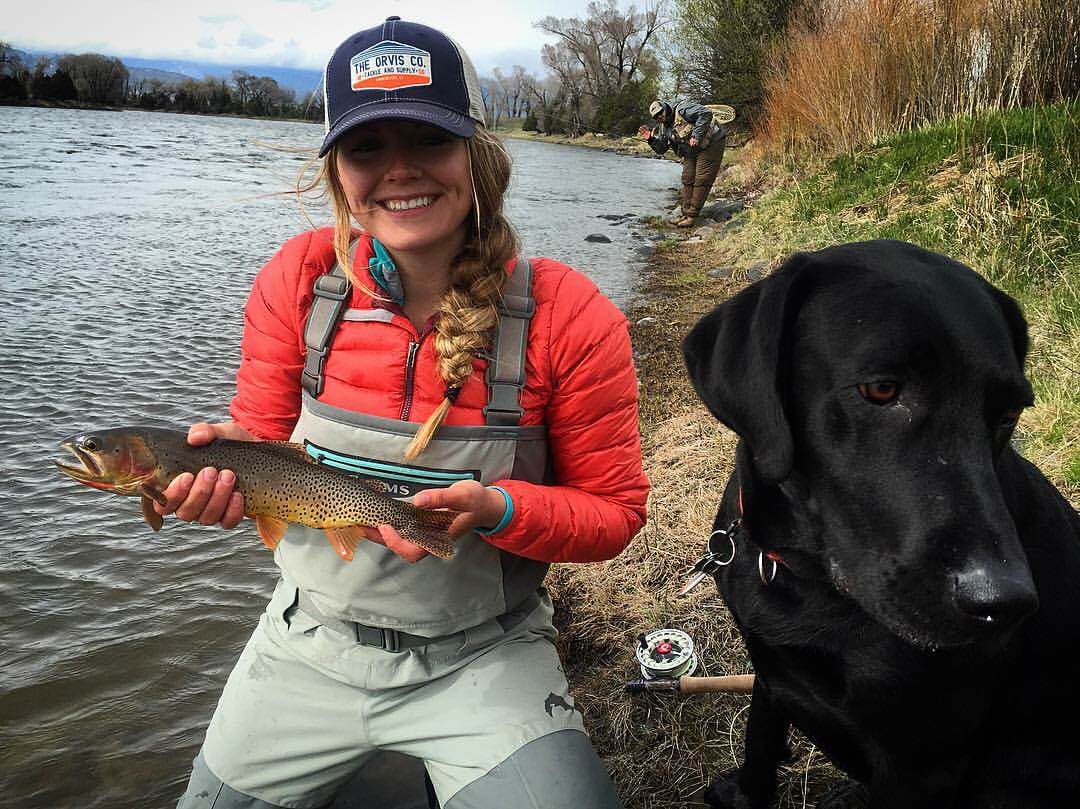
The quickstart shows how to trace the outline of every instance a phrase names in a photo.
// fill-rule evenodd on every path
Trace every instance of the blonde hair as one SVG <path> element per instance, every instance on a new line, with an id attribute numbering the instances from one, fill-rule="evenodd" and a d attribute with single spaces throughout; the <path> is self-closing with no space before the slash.
<path id="1" fill-rule="evenodd" d="M 473 370 L 473 357 L 488 346 L 498 321 L 496 306 L 507 278 L 506 264 L 519 250 L 518 238 L 503 212 L 503 200 L 510 181 L 512 160 L 501 142 L 480 125 L 473 136 L 465 140 L 473 186 L 474 206 L 464 223 L 467 230 L 464 246 L 452 261 L 449 286 L 439 302 L 435 339 L 440 375 L 447 386 L 442 402 L 421 426 L 405 451 L 405 459 L 410 460 L 422 453 L 443 421 Z M 353 231 L 352 214 L 337 171 L 336 144 L 325 157 L 310 188 L 323 183 L 330 197 L 334 215 L 333 245 L 337 261 L 353 284 L 358 284 L 349 259 L 349 249 Z M 360 285 L 367 293 L 377 295 L 375 291 Z"/>

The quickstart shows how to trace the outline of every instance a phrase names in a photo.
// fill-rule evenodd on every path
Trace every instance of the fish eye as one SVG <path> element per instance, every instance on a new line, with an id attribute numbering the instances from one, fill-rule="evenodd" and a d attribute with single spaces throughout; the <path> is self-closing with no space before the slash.
<path id="1" fill-rule="evenodd" d="M 100 449 L 100 445 L 99 440 L 93 437 L 89 437 L 84 440 L 82 445 L 85 450 L 92 451 L 97 451 Z"/>
<path id="2" fill-rule="evenodd" d="M 866 400 L 877 405 L 885 405 L 894 402 L 898 397 L 900 390 L 900 384 L 894 380 L 884 380 L 870 383 L 858 383 L 857 388 L 859 393 Z"/>

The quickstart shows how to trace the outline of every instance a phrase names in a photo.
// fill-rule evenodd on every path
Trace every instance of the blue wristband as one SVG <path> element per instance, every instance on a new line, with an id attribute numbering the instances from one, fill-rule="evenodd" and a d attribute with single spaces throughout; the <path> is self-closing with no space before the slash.
<path id="1" fill-rule="evenodd" d="M 501 487 L 497 486 L 489 486 L 488 488 L 499 492 L 503 495 L 505 502 L 505 509 L 502 517 L 494 527 L 489 529 L 485 529 L 478 527 L 473 529 L 482 536 L 490 536 L 500 531 L 508 525 L 512 518 L 514 511 L 513 502 L 508 492 Z"/>

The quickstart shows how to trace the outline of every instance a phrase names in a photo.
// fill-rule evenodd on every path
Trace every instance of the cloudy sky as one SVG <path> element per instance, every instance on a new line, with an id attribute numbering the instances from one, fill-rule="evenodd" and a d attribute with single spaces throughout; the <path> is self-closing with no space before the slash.
<path id="1" fill-rule="evenodd" d="M 321 69 L 334 47 L 353 32 L 375 25 L 391 14 L 437 27 L 454 37 L 471 56 L 480 74 L 518 64 L 541 73 L 540 48 L 548 39 L 532 25 L 544 15 L 581 16 L 588 0 L 409 0 L 371 0 L 182 0 L 162 3 L 143 0 L 5 0 L 0 38 L 24 50 L 74 52 L 95 51 L 117 56 L 186 59 L 224 64 L 265 65 Z"/>

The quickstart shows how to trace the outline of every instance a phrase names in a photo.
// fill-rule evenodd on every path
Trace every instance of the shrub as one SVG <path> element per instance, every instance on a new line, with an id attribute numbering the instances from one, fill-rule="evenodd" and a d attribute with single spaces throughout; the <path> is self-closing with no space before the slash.
<path id="1" fill-rule="evenodd" d="M 645 79 L 640 81 L 629 81 L 615 95 L 603 98 L 599 102 L 592 123 L 592 131 L 600 131 L 613 135 L 632 135 L 644 121 L 648 120 L 648 105 L 658 94 L 655 79 Z"/>

